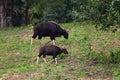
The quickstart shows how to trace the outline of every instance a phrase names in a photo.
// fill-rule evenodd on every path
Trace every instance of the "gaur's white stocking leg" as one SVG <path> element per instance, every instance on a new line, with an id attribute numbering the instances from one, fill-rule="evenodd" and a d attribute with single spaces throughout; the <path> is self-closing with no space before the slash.
<path id="1" fill-rule="evenodd" d="M 57 58 L 55 58 L 55 64 L 57 64 Z"/>
<path id="2" fill-rule="evenodd" d="M 43 58 L 44 62 L 47 63 L 46 58 Z"/>
<path id="3" fill-rule="evenodd" d="M 36 62 L 38 65 L 39 57 L 40 56 L 37 56 L 37 62 Z"/>
<path id="4" fill-rule="evenodd" d="M 52 40 L 53 45 L 55 45 L 55 40 Z"/>

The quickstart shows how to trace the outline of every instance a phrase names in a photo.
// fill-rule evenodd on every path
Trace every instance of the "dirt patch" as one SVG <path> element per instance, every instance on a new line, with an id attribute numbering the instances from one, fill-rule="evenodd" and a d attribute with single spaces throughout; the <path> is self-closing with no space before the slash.
<path id="1" fill-rule="evenodd" d="M 25 53 L 15 52 L 10 52 L 3 54 L 6 56 L 10 55 L 14 55 L 14 56 L 23 54 Z"/>
<path id="2" fill-rule="evenodd" d="M 95 51 L 99 52 L 97 51 L 101 52 L 102 51 L 109 52 L 110 49 L 113 48 L 115 49 L 120 48 L 120 40 L 118 39 L 114 39 L 111 41 L 98 38 L 97 39 L 93 39 L 90 44 L 92 48 L 92 51 Z"/>
<path id="3" fill-rule="evenodd" d="M 19 37 L 23 39 L 27 39 L 32 37 L 33 33 L 33 31 L 31 30 L 25 30 L 21 32 L 18 32 L 16 35 L 16 37 Z"/>
<path id="4" fill-rule="evenodd" d="M 9 73 L 5 73 L 4 75 L 3 73 L 1 80 L 21 80 L 25 79 L 25 76 L 23 75 L 18 74 L 14 73 L 13 74 Z"/>
<path id="5" fill-rule="evenodd" d="M 103 78 L 96 79 L 89 77 L 90 78 L 87 77 L 85 78 L 79 78 L 76 80 L 112 80 L 111 78 L 101 79 Z"/>
<path id="6" fill-rule="evenodd" d="M 15 60 L 11 59 L 7 59 L 9 60 L 6 60 L 6 62 L 13 62 Z"/>

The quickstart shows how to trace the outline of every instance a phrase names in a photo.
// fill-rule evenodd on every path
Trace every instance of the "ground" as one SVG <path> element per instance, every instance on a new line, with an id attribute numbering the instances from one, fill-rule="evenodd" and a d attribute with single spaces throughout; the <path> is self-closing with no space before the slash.
<path id="1" fill-rule="evenodd" d="M 38 65 L 37 63 L 36 65 L 36 57 L 38 54 L 38 48 L 50 40 L 48 36 L 42 39 L 42 41 L 36 39 L 33 41 L 33 45 L 30 45 L 31 35 L 32 37 L 33 32 L 32 28 L 26 26 L 14 28 L 10 28 L 6 30 L 0 30 L 0 76 L 0 80 L 119 80 L 120 78 L 120 68 L 119 70 L 120 64 L 120 53 L 120 32 L 119 28 L 116 33 L 112 33 L 112 31 L 111 30 L 105 31 L 100 30 L 98 31 L 95 29 L 94 24 L 79 23 L 73 24 L 75 23 L 63 23 L 65 24 L 60 24 L 62 28 L 68 29 L 69 31 L 69 39 L 67 40 L 63 38 L 65 37 L 60 37 L 56 38 L 56 44 L 57 46 L 66 45 L 69 53 L 70 54 L 66 55 L 62 54 L 57 57 L 58 59 L 58 63 L 56 66 L 54 62 L 53 62 L 49 64 L 44 63 L 44 62 L 41 58 Z M 47 57 L 47 61 L 51 60 L 53 58 L 48 56 Z"/>

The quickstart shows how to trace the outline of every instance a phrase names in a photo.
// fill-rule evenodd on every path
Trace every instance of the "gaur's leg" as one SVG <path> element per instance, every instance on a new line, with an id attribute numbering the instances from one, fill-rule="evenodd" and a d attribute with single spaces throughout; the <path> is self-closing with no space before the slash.
<path id="1" fill-rule="evenodd" d="M 45 59 L 46 55 L 43 55 L 43 59 L 45 63 L 47 63 L 46 58 Z"/>
<path id="2" fill-rule="evenodd" d="M 55 64 L 57 64 L 57 60 L 56 55 L 53 55 L 53 59 L 55 62 Z"/>
<path id="3" fill-rule="evenodd" d="M 52 40 L 53 45 L 55 45 L 55 40 Z"/>
<path id="4" fill-rule="evenodd" d="M 55 58 L 55 64 L 57 64 L 57 58 Z"/>
<path id="5" fill-rule="evenodd" d="M 55 37 L 53 36 L 51 37 L 50 37 L 53 45 L 55 45 Z"/>
<path id="6" fill-rule="evenodd" d="M 49 63 L 53 62 L 54 60 L 56 65 L 57 63 L 57 58 L 53 58 L 50 62 L 49 60 Z"/>
<path id="7" fill-rule="evenodd" d="M 36 62 L 38 65 L 39 58 L 41 57 L 37 56 L 37 60 Z"/>
<path id="8" fill-rule="evenodd" d="M 39 59 L 42 55 L 42 53 L 41 53 L 37 56 L 37 60 L 36 62 L 38 65 Z"/>
<path id="9" fill-rule="evenodd" d="M 47 63 L 46 58 L 43 58 L 44 62 Z"/>
<path id="10" fill-rule="evenodd" d="M 55 37 L 51 37 L 50 35 L 50 39 L 52 39 L 45 44 L 47 44 L 51 42 L 52 42 L 53 45 L 55 45 Z"/>
<path id="11" fill-rule="evenodd" d="M 34 33 L 31 40 L 31 46 L 33 42 L 33 38 L 34 40 L 37 36 L 38 34 L 39 33 L 35 32 Z"/>
<path id="12" fill-rule="evenodd" d="M 41 44 L 42 44 L 42 36 L 40 35 L 39 34 L 38 39 L 39 39 Z"/>

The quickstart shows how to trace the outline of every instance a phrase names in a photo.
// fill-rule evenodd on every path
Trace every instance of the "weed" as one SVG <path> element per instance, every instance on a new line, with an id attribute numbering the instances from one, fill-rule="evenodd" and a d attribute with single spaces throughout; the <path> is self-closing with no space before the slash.
<path id="1" fill-rule="evenodd" d="M 113 51 L 111 48 L 110 53 L 110 62 L 112 63 L 116 63 L 114 64 L 120 63 L 120 49 Z"/>

